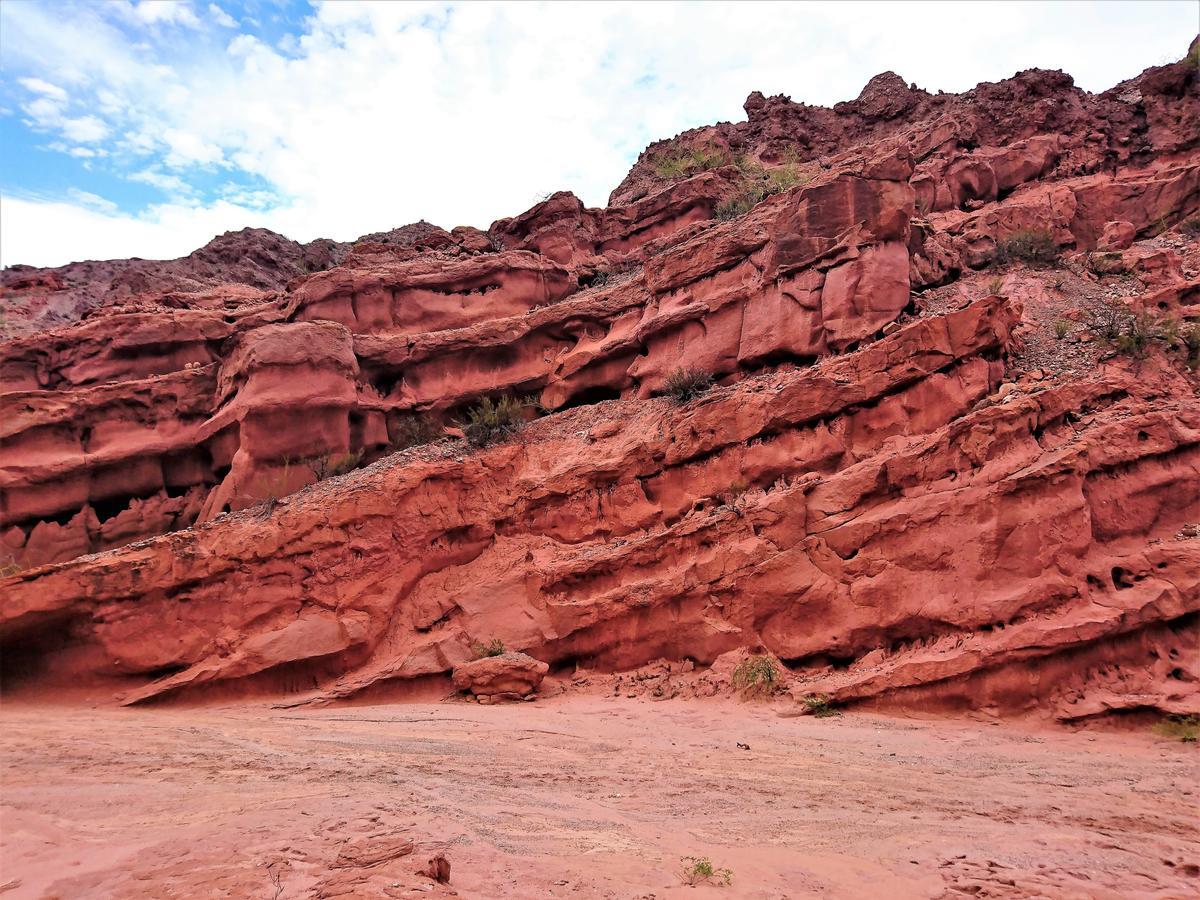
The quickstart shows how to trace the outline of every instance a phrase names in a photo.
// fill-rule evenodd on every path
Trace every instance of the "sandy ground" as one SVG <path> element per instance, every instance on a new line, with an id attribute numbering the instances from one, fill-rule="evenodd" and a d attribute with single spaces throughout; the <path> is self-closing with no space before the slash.
<path id="1" fill-rule="evenodd" d="M 0 897 L 31 897 L 557 897 L 586 898 L 757 897 L 1194 897 L 1200 889 L 1200 752 L 1147 733 L 1043 732 L 962 720 L 916 720 L 850 713 L 838 718 L 781 718 L 778 706 L 730 701 L 651 701 L 568 696 L 524 704 L 414 703 L 288 711 L 260 705 L 119 710 L 6 701 L 0 715 L 3 774 Z M 686 887 L 677 874 L 684 856 L 703 856 L 733 872 L 731 886 Z M 416 872 L 439 850 L 452 864 L 451 885 L 439 885 Z"/>

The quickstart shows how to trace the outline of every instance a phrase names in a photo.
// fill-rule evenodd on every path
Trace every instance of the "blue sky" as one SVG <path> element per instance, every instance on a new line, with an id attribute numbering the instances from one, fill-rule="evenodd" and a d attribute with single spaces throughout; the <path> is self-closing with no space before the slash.
<path id="1" fill-rule="evenodd" d="M 221 231 L 250 225 L 269 227 L 301 241 L 323 236 L 345 239 L 424 218 L 444 226 L 478 225 L 522 211 L 549 191 L 567 189 L 600 206 L 647 142 L 702 124 L 743 118 L 741 104 L 752 89 L 821 105 L 853 98 L 872 75 L 889 68 L 929 90 L 960 91 L 1032 66 L 1065 69 L 1087 90 L 1100 91 L 1151 66 L 1180 58 L 1197 29 L 1196 0 L 1154 2 L 901 4 L 741 3 L 329 3 L 304 0 L 4 0 L 0 5 L 0 262 L 54 265 L 77 259 L 134 256 L 168 258 L 185 254 Z"/>

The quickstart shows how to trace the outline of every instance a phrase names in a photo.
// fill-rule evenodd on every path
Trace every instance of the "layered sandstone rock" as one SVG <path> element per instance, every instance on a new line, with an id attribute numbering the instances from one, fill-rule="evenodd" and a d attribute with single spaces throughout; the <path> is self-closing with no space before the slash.
<path id="1" fill-rule="evenodd" d="M 452 674 L 452 681 L 455 687 L 479 698 L 488 698 L 493 700 L 526 698 L 535 693 L 548 671 L 548 664 L 522 653 L 507 652 L 496 656 L 490 656 L 468 662 L 456 667 Z"/>
<path id="2" fill-rule="evenodd" d="M 418 224 L 339 245 L 282 248 L 265 235 L 226 237 L 129 288 L 89 293 L 84 321 L 51 329 L 31 304 L 19 337 L 0 345 L 0 557 L 0 633 L 17 677 L 124 678 L 119 692 L 132 703 L 226 682 L 324 702 L 401 681 L 489 668 L 476 694 L 519 694 L 507 663 L 469 663 L 475 643 L 494 638 L 529 655 L 521 677 L 578 665 L 622 671 L 661 658 L 703 667 L 742 647 L 770 652 L 790 669 L 793 695 L 823 694 L 836 703 L 942 704 L 1046 712 L 1068 722 L 1124 710 L 1196 711 L 1200 556 L 1200 408 L 1184 332 L 1200 308 L 1200 254 L 1183 238 L 1200 204 L 1195 73 L 1183 63 L 1151 70 L 1099 97 L 1082 93 L 1061 73 L 1032 72 L 961 95 L 928 95 L 889 72 L 832 111 L 751 95 L 747 123 L 702 129 L 650 148 L 603 210 L 561 193 L 485 231 Z M 541 415 L 514 439 L 480 450 L 442 433 L 483 397 L 533 397 Z M 1086 325 L 1093 305 L 1113 302 L 1175 324 L 1175 332 L 1136 358 L 1116 355 Z M 1069 261 L 1057 274 L 1013 265 L 995 277 L 983 270 L 1008 236 L 1044 231 Z M 5 289 L 25 297 L 74 290 L 71 269 L 7 273 Z M 680 178 L 660 176 L 655 160 L 691 147 L 716 147 L 716 167 Z M 685 406 L 660 399 L 673 372 L 704 370 L 719 386 Z M 745 209 L 736 204 L 783 166 L 791 174 Z M 150 272 L 137 260 L 104 272 Z"/>

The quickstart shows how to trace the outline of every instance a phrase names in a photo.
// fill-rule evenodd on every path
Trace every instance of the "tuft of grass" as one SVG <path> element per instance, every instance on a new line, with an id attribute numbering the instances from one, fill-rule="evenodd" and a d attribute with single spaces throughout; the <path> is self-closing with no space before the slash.
<path id="1" fill-rule="evenodd" d="M 1161 722 L 1153 726 L 1153 730 L 1161 736 L 1186 743 L 1196 743 L 1200 737 L 1200 717 L 1192 715 L 1188 716 L 1173 715 L 1167 717 Z"/>
<path id="2" fill-rule="evenodd" d="M 318 481 L 346 473 L 358 467 L 363 457 L 363 450 L 315 457 L 303 461 Z"/>
<path id="3" fill-rule="evenodd" d="M 291 471 L 292 461 L 290 456 L 285 456 L 282 461 L 283 465 L 282 469 L 272 475 L 258 478 L 254 484 L 255 492 L 249 496 L 260 502 L 263 518 L 269 517 L 273 513 L 281 498 L 291 493 Z"/>
<path id="4" fill-rule="evenodd" d="M 459 423 L 469 443 L 475 447 L 483 447 L 504 440 L 517 432 L 524 424 L 524 409 L 531 404 L 529 400 L 520 400 L 509 397 L 502 397 L 498 402 L 486 397 L 476 406 L 467 411 L 467 420 Z"/>
<path id="5" fill-rule="evenodd" d="M 1180 339 L 1186 354 L 1186 364 L 1193 369 L 1200 366 L 1200 323 L 1193 323 L 1182 329 Z"/>
<path id="6" fill-rule="evenodd" d="M 1186 324 L 1171 316 L 1159 318 L 1148 312 L 1135 313 L 1120 300 L 1102 300 L 1092 303 L 1086 310 L 1086 325 L 1093 333 L 1119 353 L 1137 359 L 1145 358 L 1155 343 L 1161 344 L 1166 350 L 1183 352 L 1185 365 L 1193 369 L 1200 365 L 1200 323 L 1193 322 Z"/>
<path id="7" fill-rule="evenodd" d="M 1054 322 L 1054 332 L 1056 339 L 1063 340 L 1069 332 L 1071 323 L 1065 319 L 1059 319 Z"/>
<path id="8" fill-rule="evenodd" d="M 736 194 L 718 205 L 714 211 L 715 218 L 721 221 L 728 221 L 737 218 L 753 209 L 756 205 L 769 197 L 807 183 L 811 179 L 795 163 L 788 163 L 771 169 L 767 169 L 743 156 L 737 156 L 734 161 L 742 176 L 741 186 Z"/>
<path id="9" fill-rule="evenodd" d="M 1002 292 L 1004 281 L 1003 277 L 999 276 L 995 276 L 989 280 L 986 289 L 989 296 L 1003 296 Z"/>
<path id="10" fill-rule="evenodd" d="M 780 686 L 780 673 L 769 656 L 762 654 L 748 657 L 740 662 L 734 670 L 732 677 L 732 683 L 746 698 L 754 696 L 768 696 L 776 692 Z"/>
<path id="11" fill-rule="evenodd" d="M 802 700 L 809 714 L 815 717 L 828 717 L 841 715 L 832 705 L 830 699 L 827 695 L 819 694 L 814 694 L 803 697 Z"/>
<path id="12" fill-rule="evenodd" d="M 657 156 L 652 162 L 655 173 L 660 177 L 674 180 L 684 178 L 729 164 L 730 158 L 729 153 L 711 144 L 700 147 L 680 149 Z"/>
<path id="13" fill-rule="evenodd" d="M 1044 229 L 1023 229 L 1015 232 L 997 242 L 994 260 L 998 265 L 1014 261 L 1021 262 L 1031 265 L 1053 265 L 1058 261 L 1059 249 L 1051 231 Z"/>
<path id="14" fill-rule="evenodd" d="M 429 443 L 444 437 L 444 432 L 440 424 L 429 415 L 404 415 L 389 424 L 389 439 L 390 449 L 394 452 Z"/>
<path id="15" fill-rule="evenodd" d="M 715 867 L 709 857 L 682 857 L 679 875 L 684 884 L 691 886 L 706 884 L 721 886 L 728 886 L 732 883 L 733 873 L 732 869 Z"/>
<path id="16" fill-rule="evenodd" d="M 664 389 L 665 394 L 677 405 L 682 405 L 706 393 L 713 386 L 713 378 L 711 374 L 692 368 L 678 368 L 668 376 Z"/>
<path id="17" fill-rule="evenodd" d="M 502 640 L 495 638 L 485 644 L 481 643 L 472 644 L 472 650 L 475 659 L 501 656 L 506 652 L 506 648 Z"/>

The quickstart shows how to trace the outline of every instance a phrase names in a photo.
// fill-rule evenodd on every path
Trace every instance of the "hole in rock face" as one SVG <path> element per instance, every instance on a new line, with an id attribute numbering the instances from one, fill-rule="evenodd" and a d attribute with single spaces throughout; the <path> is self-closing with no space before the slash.
<path id="1" fill-rule="evenodd" d="M 1183 680 L 1183 669 L 1176 667 L 1171 670 L 1168 674 L 1168 678 L 1179 680 Z"/>
<path id="2" fill-rule="evenodd" d="M 1135 580 L 1132 573 L 1120 566 L 1112 568 L 1111 577 L 1114 588 L 1118 590 L 1124 590 L 1133 587 Z"/>
<path id="3" fill-rule="evenodd" d="M 99 500 L 92 500 L 90 503 L 98 521 L 102 524 L 125 511 L 129 505 L 129 498 L 117 497 Z"/>
<path id="4" fill-rule="evenodd" d="M 1095 575 L 1089 574 L 1086 578 L 1087 583 L 1091 588 L 1102 589 L 1104 585 L 1103 581 Z"/>
<path id="5" fill-rule="evenodd" d="M 572 395 L 567 402 L 560 407 L 562 410 L 594 404 L 601 402 L 620 399 L 620 391 L 615 388 L 603 385 L 594 385 Z"/>
<path id="6" fill-rule="evenodd" d="M 1137 434 L 1137 438 L 1141 443 L 1149 439 L 1149 434 L 1144 431 L 1139 431 Z"/>

